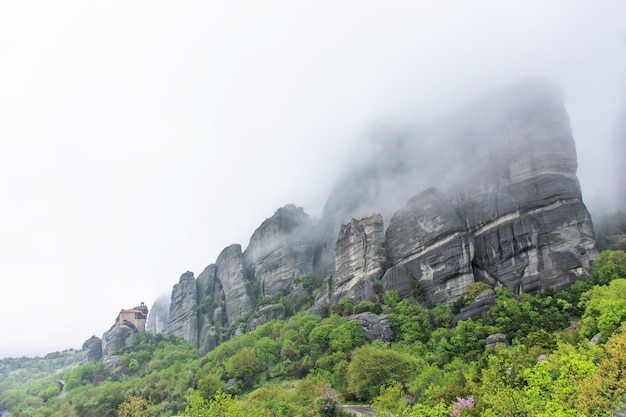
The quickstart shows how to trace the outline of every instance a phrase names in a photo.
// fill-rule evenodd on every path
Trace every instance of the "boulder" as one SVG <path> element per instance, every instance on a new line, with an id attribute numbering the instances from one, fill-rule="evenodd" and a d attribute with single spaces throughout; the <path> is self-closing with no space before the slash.
<path id="1" fill-rule="evenodd" d="M 371 342 L 375 340 L 380 340 L 386 343 L 390 343 L 394 341 L 394 334 L 389 323 L 387 315 L 380 315 L 370 312 L 365 312 L 347 317 L 348 322 L 358 320 L 363 328 L 365 337 L 367 341 Z"/>
<path id="2" fill-rule="evenodd" d="M 259 326 L 268 322 L 272 320 L 283 318 L 285 313 L 285 307 L 281 304 L 271 304 L 262 307 L 257 310 L 251 317 L 248 322 L 247 331 L 253 331 Z"/>
<path id="3" fill-rule="evenodd" d="M 477 295 L 473 301 L 468 305 L 462 308 L 459 314 L 455 315 L 452 320 L 452 324 L 455 325 L 458 321 L 465 320 L 469 318 L 476 317 L 486 312 L 495 305 L 495 291 L 489 290 L 481 293 Z"/>
<path id="4" fill-rule="evenodd" d="M 499 345 L 505 346 L 509 346 L 509 342 L 505 334 L 498 333 L 498 334 L 489 335 L 486 339 L 486 342 L 485 349 L 494 348 L 495 348 Z"/>

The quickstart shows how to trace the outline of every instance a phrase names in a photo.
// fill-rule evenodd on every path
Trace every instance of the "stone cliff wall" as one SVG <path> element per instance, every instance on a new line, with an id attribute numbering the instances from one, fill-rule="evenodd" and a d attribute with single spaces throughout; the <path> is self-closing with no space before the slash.
<path id="1" fill-rule="evenodd" d="M 389 262 L 394 265 L 386 271 L 382 279 L 383 288 L 398 291 L 403 298 L 413 297 L 419 299 L 423 297 L 429 301 L 440 302 L 449 302 L 463 295 L 465 286 L 474 282 L 472 263 L 474 255 L 474 242 L 472 236 L 468 234 L 449 201 L 439 190 L 432 188 L 410 199 L 404 208 L 396 212 L 391 219 L 386 234 L 386 240 Z"/>
<path id="2" fill-rule="evenodd" d="M 338 302 L 343 297 L 360 300 L 374 297 L 372 285 L 382 274 L 382 264 L 385 259 L 385 251 L 383 247 L 384 234 L 383 229 L 383 220 L 381 214 L 375 214 L 370 217 L 359 220 L 354 219 L 341 227 L 335 249 L 335 268 L 332 277 L 332 290 L 329 302 L 333 304 Z"/>

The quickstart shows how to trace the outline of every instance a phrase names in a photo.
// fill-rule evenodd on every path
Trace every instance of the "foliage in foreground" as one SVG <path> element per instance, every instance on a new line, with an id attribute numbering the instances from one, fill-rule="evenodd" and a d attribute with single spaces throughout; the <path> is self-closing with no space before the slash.
<path id="1" fill-rule="evenodd" d="M 548 291 L 538 297 L 514 296 L 509 290 L 498 290 L 494 307 L 482 317 L 450 325 L 451 306 L 437 306 L 429 311 L 400 299 L 392 291 L 384 297 L 397 341 L 388 346 L 380 342 L 366 343 L 359 323 L 334 313 L 355 311 L 345 299 L 340 308 L 330 309 L 328 318 L 301 312 L 287 320 L 271 322 L 222 344 L 204 357 L 198 357 L 195 349 L 182 340 L 144 334 L 133 347 L 122 353 L 119 367 L 107 367 L 102 363 L 93 363 L 65 371 L 58 375 L 5 390 L 0 396 L 0 407 L 11 411 L 13 416 L 91 416 L 132 417 L 186 415 L 194 417 L 219 416 L 329 416 L 342 414 L 340 403 L 351 400 L 372 403 L 382 414 L 407 417 L 522 416 L 608 416 L 626 395 L 626 253 L 619 251 L 604 251 L 595 262 L 591 277 L 557 293 Z M 507 334 L 512 345 L 484 350 L 485 336 L 499 332 Z M 66 381 L 67 396 L 60 399 L 58 378 Z M 382 308 L 374 302 L 361 304 L 358 308 Z M 589 339 L 599 333 L 598 343 L 592 344 Z"/>

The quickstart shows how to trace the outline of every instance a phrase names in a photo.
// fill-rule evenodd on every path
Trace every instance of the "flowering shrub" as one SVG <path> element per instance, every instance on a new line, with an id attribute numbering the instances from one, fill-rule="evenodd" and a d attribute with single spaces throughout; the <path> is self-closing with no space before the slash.
<path id="1" fill-rule="evenodd" d="M 337 395 L 335 391 L 328 384 L 325 390 L 316 401 L 317 408 L 320 413 L 322 417 L 331 417 L 336 415 L 337 408 L 339 404 L 339 400 Z"/>
<path id="2" fill-rule="evenodd" d="M 474 399 L 472 396 L 468 396 L 470 397 L 464 398 L 457 397 L 457 400 L 452 402 L 452 404 L 454 407 L 453 411 L 450 413 L 450 417 L 455 417 L 459 416 L 459 415 L 463 409 L 472 409 L 474 406 Z"/>

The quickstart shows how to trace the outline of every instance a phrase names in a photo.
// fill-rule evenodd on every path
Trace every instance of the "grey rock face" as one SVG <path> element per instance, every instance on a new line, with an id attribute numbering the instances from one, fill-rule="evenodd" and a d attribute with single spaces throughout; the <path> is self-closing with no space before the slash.
<path id="1" fill-rule="evenodd" d="M 166 327 L 164 333 L 168 336 L 182 337 L 190 343 L 197 346 L 198 344 L 198 319 L 197 315 L 198 305 L 198 300 L 196 282 L 193 272 L 186 271 L 179 279 L 179 283 L 174 285 L 172 292 L 170 304 L 170 311 Z"/>
<path id="2" fill-rule="evenodd" d="M 102 352 L 105 359 L 110 357 L 120 352 L 124 348 L 131 345 L 135 339 L 135 332 L 130 328 L 126 326 L 121 326 L 115 325 L 104 334 L 102 340 Z"/>
<path id="3" fill-rule="evenodd" d="M 449 302 L 463 295 L 466 285 L 474 282 L 472 267 L 472 260 L 474 256 L 474 245 L 472 237 L 465 231 L 462 223 L 447 198 L 438 190 L 431 188 L 411 199 L 404 208 L 396 212 L 391 219 L 386 235 L 386 245 L 390 262 L 395 265 L 386 271 L 382 279 L 383 288 L 395 290 L 405 298 L 422 296 L 430 301 Z"/>
<path id="4" fill-rule="evenodd" d="M 83 357 L 83 363 L 93 362 L 101 360 L 103 355 L 102 340 L 94 335 L 83 343 L 82 347 Z"/>
<path id="5" fill-rule="evenodd" d="M 217 280 L 217 266 L 211 263 L 198 277 L 196 282 L 198 301 L 198 349 L 201 356 L 214 349 L 218 345 L 217 335 L 217 331 L 222 327 L 223 323 L 220 316 L 218 316 L 218 321 L 215 320 L 215 314 L 216 308 L 223 299 L 223 295 L 220 290 Z"/>
<path id="6" fill-rule="evenodd" d="M 221 284 L 225 300 L 225 310 L 227 323 L 229 327 L 239 320 L 248 316 L 253 310 L 253 301 L 246 289 L 247 281 L 244 270 L 243 256 L 240 245 L 236 244 L 227 247 L 221 252 L 216 261 L 217 273 L 217 279 Z"/>
<path id="7" fill-rule="evenodd" d="M 457 113 L 455 117 L 433 126 L 409 132 L 382 131 L 360 151 L 350 154 L 356 168 L 347 172 L 331 193 L 319 222 L 311 220 L 302 209 L 289 205 L 279 209 L 254 232 L 244 253 L 239 244 L 226 247 L 215 262 L 198 277 L 184 275 L 174 288 L 165 333 L 180 336 L 197 345 L 201 353 L 211 350 L 247 318 L 251 329 L 278 312 L 278 308 L 255 312 L 260 298 L 284 294 L 291 307 L 308 305 L 310 288 L 296 282 L 299 275 L 314 272 L 315 279 L 323 279 L 312 311 L 320 311 L 325 303 L 335 303 L 345 296 L 357 301 L 381 297 L 371 285 L 380 278 L 383 290 L 397 290 L 402 297 L 438 302 L 450 302 L 465 294 L 465 286 L 478 280 L 533 295 L 548 288 L 561 289 L 585 275 L 598 250 L 589 213 L 584 205 L 576 174 L 576 150 L 560 90 L 548 82 L 532 79 L 503 89 Z M 470 317 L 487 309 L 493 301 L 492 292 L 463 309 L 455 320 Z"/>
<path id="8" fill-rule="evenodd" d="M 597 254 L 597 246 L 590 216 L 583 202 L 576 174 L 576 152 L 568 117 L 563 107 L 561 95 L 554 92 L 537 91 L 532 94 L 522 94 L 519 100 L 508 104 L 507 112 L 498 122 L 487 129 L 500 137 L 500 142 L 491 141 L 492 151 L 484 153 L 471 175 L 476 180 L 469 184 L 464 192 L 457 194 L 454 204 L 468 230 L 475 238 L 475 273 L 482 279 L 500 283 L 519 292 L 536 293 L 546 288 L 560 289 L 586 274 L 592 260 Z"/>
<path id="9" fill-rule="evenodd" d="M 386 343 L 390 343 L 394 341 L 394 333 L 390 326 L 388 319 L 386 315 L 379 315 L 369 312 L 365 312 L 347 317 L 348 321 L 358 320 L 363 328 L 365 337 L 370 342 L 376 340 L 380 340 Z"/>
<path id="10" fill-rule="evenodd" d="M 298 208 L 294 205 L 286 205 L 276 211 L 273 216 L 265 220 L 253 234 L 247 247 L 243 254 L 245 264 L 248 270 L 251 270 L 255 281 L 260 285 L 260 291 L 262 295 L 271 296 L 280 290 L 289 292 L 293 289 L 294 281 L 298 276 L 313 270 L 313 264 L 316 246 L 314 223 L 302 208 Z"/>
<path id="11" fill-rule="evenodd" d="M 341 227 L 335 249 L 335 267 L 332 279 L 332 289 L 330 302 L 335 303 L 344 296 L 354 299 L 363 299 L 374 298 L 372 283 L 382 275 L 382 263 L 385 259 L 385 251 L 383 247 L 383 222 L 381 214 L 375 214 L 369 217 L 358 220 L 354 219 Z"/>
<path id="12" fill-rule="evenodd" d="M 477 296 L 472 303 L 462 308 L 460 313 L 454 316 L 452 320 L 452 324 L 455 325 L 458 321 L 465 320 L 472 317 L 476 317 L 485 312 L 495 305 L 495 293 L 493 290 L 489 290 L 482 293 Z"/>
<path id="13" fill-rule="evenodd" d="M 489 336 L 486 338 L 486 342 L 485 349 L 494 348 L 496 348 L 498 345 L 509 346 L 509 342 L 506 336 L 506 335 L 498 333 L 499 334 L 494 334 Z"/>

